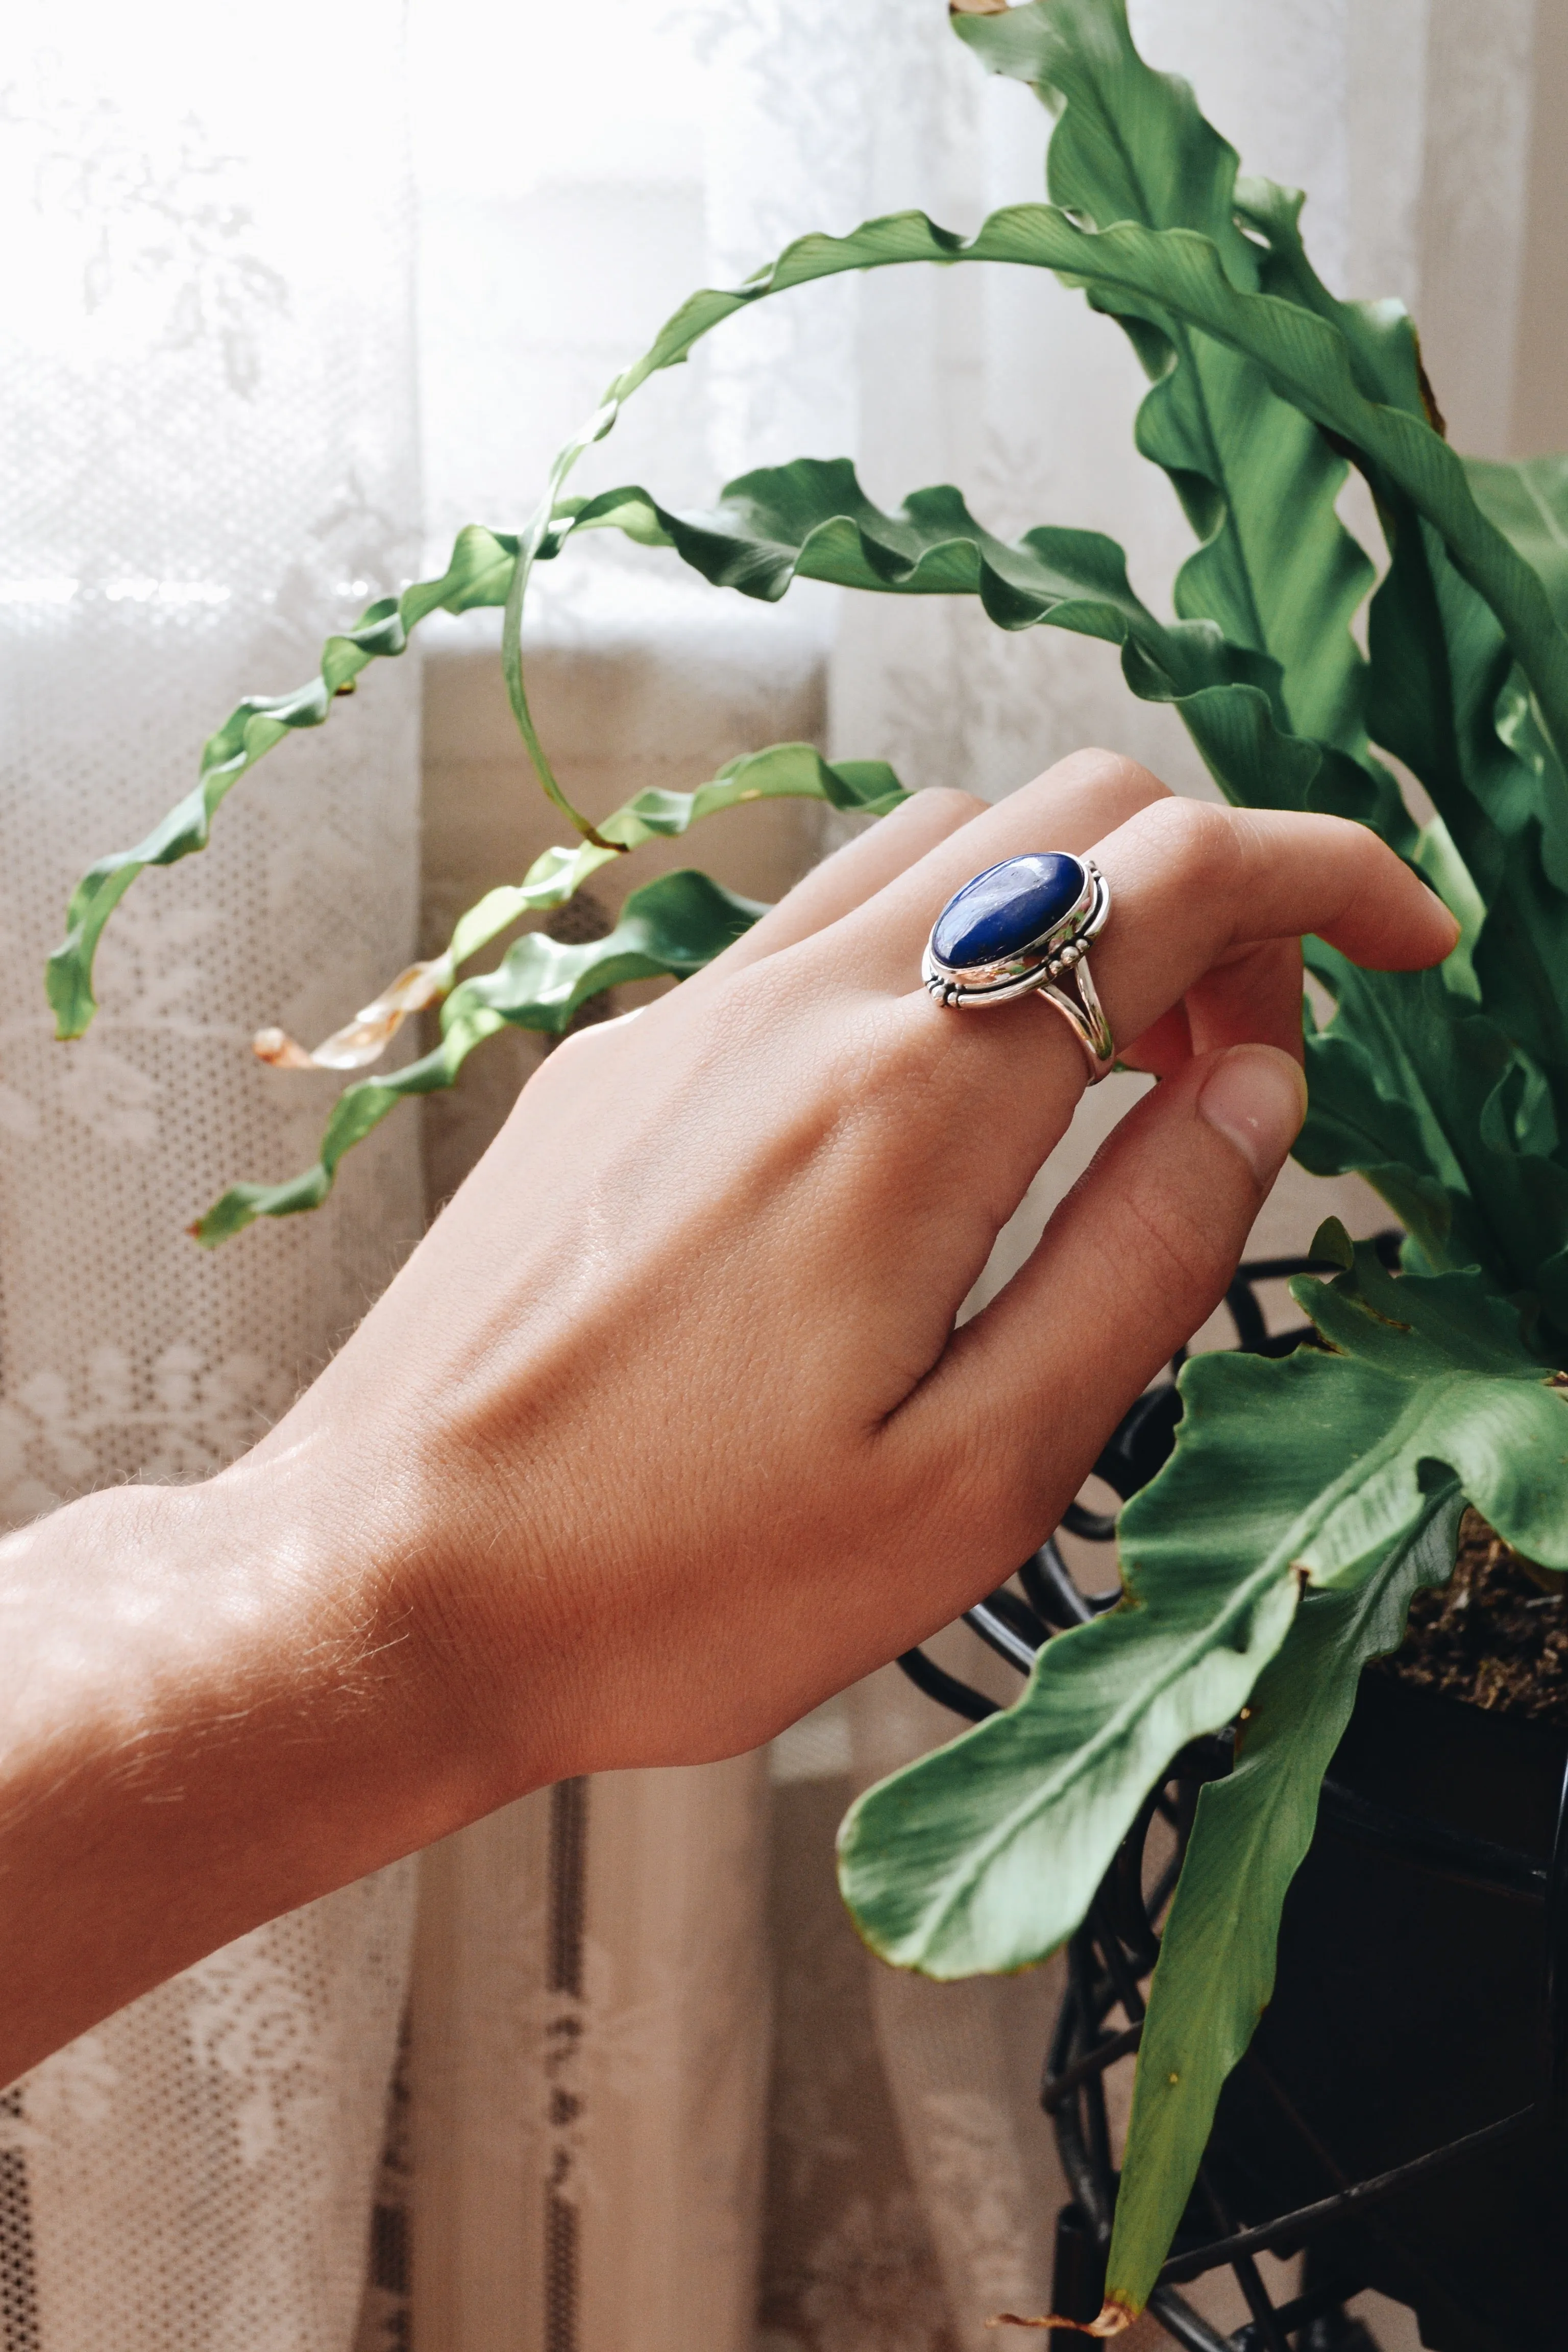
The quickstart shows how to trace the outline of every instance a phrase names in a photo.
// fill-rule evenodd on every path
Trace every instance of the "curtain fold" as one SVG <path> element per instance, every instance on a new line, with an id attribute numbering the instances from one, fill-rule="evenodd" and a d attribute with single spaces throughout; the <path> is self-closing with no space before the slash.
<path id="1" fill-rule="evenodd" d="M 765 1759 L 749 1756 L 723 1765 L 569 1781 L 505 1810 L 426 1854 L 413 2020 L 414 2334 L 422 2352 L 570 2352 L 625 2342 L 647 2352 L 682 2352 L 694 2340 L 715 2352 L 749 2352 L 761 2199 L 762 2118 L 771 2042 L 764 1935 Z"/>

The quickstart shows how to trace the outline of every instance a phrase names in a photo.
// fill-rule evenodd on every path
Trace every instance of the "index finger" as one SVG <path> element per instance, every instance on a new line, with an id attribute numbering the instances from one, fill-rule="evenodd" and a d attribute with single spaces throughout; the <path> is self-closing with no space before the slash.
<path id="1" fill-rule="evenodd" d="M 1336 818 L 1291 813 L 1228 811 L 1210 803 L 1165 797 L 1149 805 L 1096 845 L 1094 855 L 1110 887 L 1110 918 L 1089 951 L 1093 981 L 1118 1045 L 1141 1037 L 1242 943 L 1319 932 L 1359 961 L 1387 969 L 1415 969 L 1440 961 L 1458 937 L 1456 921 L 1416 875 L 1367 829 Z M 921 1246 L 975 1252 L 1012 1210 L 1065 1129 L 1087 1081 L 1084 1055 L 1059 1011 L 1033 993 L 985 1008 L 956 1010 L 933 1003 L 918 979 L 921 943 L 947 895 L 973 871 L 979 822 L 837 928 L 799 970 L 805 992 L 858 995 L 876 1024 L 878 1061 L 893 1100 L 910 1171 L 927 1171 L 960 1139 L 984 1134 L 986 1149 L 963 1197 L 928 1187 L 931 1229 Z M 1300 986 L 1284 995 L 1271 972 L 1260 995 L 1231 1006 L 1226 1042 L 1272 1045 L 1300 1058 Z M 1236 984 L 1244 991 L 1258 973 L 1255 959 L 1242 960 Z"/>

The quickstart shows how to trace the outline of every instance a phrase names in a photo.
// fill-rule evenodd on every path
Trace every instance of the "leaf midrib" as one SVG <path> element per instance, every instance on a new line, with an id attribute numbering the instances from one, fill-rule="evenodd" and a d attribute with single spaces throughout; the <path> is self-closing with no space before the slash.
<path id="1" fill-rule="evenodd" d="M 995 1853 L 1013 1842 L 1037 1815 L 1087 1777 L 1107 1750 L 1149 1713 L 1173 1685 L 1219 1646 L 1227 1627 L 1263 1601 L 1317 1539 L 1344 1497 L 1382 1471 L 1436 1415 L 1442 1416 L 1454 1391 L 1479 1381 L 1507 1380 L 1507 1375 L 1458 1368 L 1449 1372 L 1404 1374 L 1361 1360 L 1363 1370 L 1379 1383 L 1415 1390 L 1377 1444 L 1353 1457 L 1342 1473 L 1298 1513 L 1262 1564 L 1236 1590 L 1224 1609 L 1184 1643 L 1161 1675 L 1142 1681 L 1095 1735 L 1074 1749 L 1062 1769 L 1035 1785 L 1027 1798 L 1003 1817 L 988 1835 L 964 1850 L 967 1867 L 950 1882 L 950 1888 L 929 1919 L 928 1944 L 946 1924 Z M 1395 1528 L 1388 1541 L 1400 1545 L 1407 1537 Z M 1320 1587 L 1331 1591 L 1359 1590 L 1359 1585 Z"/>
<path id="2" fill-rule="evenodd" d="M 1190 1671 L 1194 1651 L 1198 1661 L 1219 1646 L 1225 1630 L 1250 1608 L 1258 1606 L 1289 1570 L 1289 1560 L 1279 1563 L 1279 1545 L 1232 1595 L 1222 1612 L 1183 1645 L 1163 1674 L 1142 1683 L 1097 1732 L 1073 1750 L 1063 1769 L 1047 1780 L 1035 1784 L 1029 1797 L 1003 1817 L 987 1836 L 965 1847 L 968 1872 L 956 1877 L 930 1920 L 933 1930 L 944 1927 L 959 1903 L 1001 1847 L 1012 1843 L 1024 1826 L 1079 1780 L 1130 1725 L 1134 1729 L 1174 1681 Z"/>

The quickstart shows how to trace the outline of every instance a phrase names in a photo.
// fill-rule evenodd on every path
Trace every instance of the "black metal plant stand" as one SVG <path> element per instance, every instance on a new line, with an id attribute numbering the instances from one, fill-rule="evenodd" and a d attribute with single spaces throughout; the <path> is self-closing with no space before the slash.
<path id="1" fill-rule="evenodd" d="M 1352 2220 L 1375 2234 L 1396 2231 L 1400 2195 L 1546 2118 L 1558 2130 L 1568 2121 L 1568 1777 L 1564 1777 L 1551 1863 L 1385 1806 L 1327 1778 L 1320 1804 L 1319 1828 L 1355 1844 L 1418 1861 L 1430 1873 L 1544 1909 L 1549 2065 L 1542 2098 L 1389 2170 L 1351 2181 L 1255 2053 L 1243 2062 L 1267 2101 L 1275 2128 L 1305 2146 L 1324 2194 L 1255 2227 L 1239 2228 L 1206 2162 L 1149 2307 L 1169 2338 L 1196 2352 L 1377 2352 L 1372 2336 L 1342 2306 L 1366 2283 L 1337 2269 L 1332 2231 Z M 1147 1801 L 1068 1948 L 1068 1979 L 1048 2049 L 1041 2090 L 1072 2196 L 1057 2219 L 1053 2310 L 1063 2318 L 1089 2321 L 1100 2308 L 1117 2187 L 1104 2085 L 1110 2070 L 1131 2061 L 1141 2039 L 1145 1988 L 1159 1951 L 1159 1924 L 1173 1895 L 1203 1783 L 1230 1770 L 1230 1731 L 1184 1748 Z M 1016 1573 L 1021 1593 L 1004 1587 L 964 1614 L 971 1630 L 1012 1667 L 1026 1674 L 1046 1641 L 1110 1608 L 1120 1594 L 1079 1591 L 1053 1537 Z M 1173 1375 L 1140 1398 L 1109 1443 L 1095 1473 L 1124 1500 L 1150 1479 L 1169 1454 L 1180 1409 Z M 1226 1298 L 1240 1349 L 1284 1355 L 1307 1335 L 1304 1329 L 1270 1338 L 1256 1292 L 1258 1284 L 1321 1268 L 1308 1258 L 1244 1264 Z M 1252 2316 L 1233 2337 L 1220 2335 L 1178 2291 L 1182 2284 L 1225 2266 L 1232 2270 Z M 898 1662 L 921 1690 L 973 1723 L 997 1712 L 994 1702 L 915 1649 Z M 1256 2263 L 1262 2251 L 1306 2252 L 1302 2291 L 1285 2305 L 1272 2300 Z M 1115 1519 L 1073 1504 L 1062 1523 L 1070 1533 L 1096 1543 L 1111 1539 Z M 1169 1856 L 1156 1867 L 1145 1849 L 1157 1822 Z M 1050 2333 L 1054 2352 L 1068 2352 L 1084 2337 L 1066 2328 Z M 1420 2264 L 1401 2246 L 1403 2267 L 1419 2276 Z M 1379 1237 L 1391 1259 L 1398 1236 Z"/>

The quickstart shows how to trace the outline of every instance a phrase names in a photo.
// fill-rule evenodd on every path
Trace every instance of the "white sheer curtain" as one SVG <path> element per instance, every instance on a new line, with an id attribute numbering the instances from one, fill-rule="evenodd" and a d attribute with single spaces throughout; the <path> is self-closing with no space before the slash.
<path id="1" fill-rule="evenodd" d="M 310 1164 L 324 1096 L 279 1085 L 246 1051 L 258 1021 L 330 1026 L 411 949 L 416 903 L 417 730 L 413 677 L 378 677 L 346 725 L 293 747 L 226 811 L 208 855 L 149 879 L 122 909 L 101 960 L 102 1013 L 81 1044 L 54 1044 L 40 980 L 72 884 L 89 857 L 134 842 L 193 781 L 199 743 L 244 691 L 284 689 L 311 675 L 321 635 L 412 565 L 416 541 L 409 214 L 398 9 L 379 11 L 373 43 L 358 13 L 278 0 L 264 23 L 176 0 L 146 9 L 16 4 L 0 27 L 0 204 L 7 263 L 0 323 L 0 1511 L 8 1524 L 105 1480 L 198 1476 L 247 1444 L 325 1356 L 419 1229 L 416 1139 L 387 1131 L 324 1218 L 272 1229 L 259 1250 L 197 1251 L 183 1229 L 229 1180 Z M 0 2336 L 9 2352 L 344 2352 L 360 2299 L 373 2169 L 406 1971 L 416 1880 L 405 1864 L 246 1937 L 56 2055 L 0 2101 Z"/>
<path id="2" fill-rule="evenodd" d="M 422 258 L 417 371 L 397 13 L 275 0 L 262 29 L 174 0 L 134 12 L 27 4 L 0 34 L 0 177 L 12 254 L 34 257 L 3 312 L 7 482 L 0 1109 L 0 1485 L 13 1518 L 109 1476 L 195 1475 L 239 1447 L 353 1318 L 418 1223 L 415 1128 L 394 1121 L 353 1158 L 330 1210 L 198 1256 L 179 1229 L 226 1180 L 304 1164 L 322 1110 L 315 1082 L 254 1068 L 243 1045 L 259 1019 L 321 1034 L 403 962 L 416 921 L 415 664 L 380 671 L 323 735 L 285 745 L 225 812 L 206 856 L 142 883 L 110 933 L 100 1024 L 81 1046 L 49 1045 L 36 976 L 82 856 L 129 840 L 186 784 L 198 740 L 237 694 L 303 678 L 321 630 L 417 567 L 414 401 L 419 375 L 431 541 L 467 520 L 515 523 L 556 444 L 690 285 L 744 273 L 794 234 L 914 203 L 957 227 L 1037 188 L 1045 121 L 1026 91 L 981 78 L 933 0 L 693 0 L 670 10 L 409 0 Z M 411 1928 L 412 1874 L 399 1870 L 260 1932 L 78 2043 L 0 2102 L 0 2326 L 6 2352 L 351 2346 L 371 2238 L 360 2341 L 432 2352 L 749 2351 L 760 2234 L 768 2246 L 762 2352 L 980 2352 L 991 2310 L 1044 2305 L 1055 2174 L 1030 2090 L 1050 1980 L 935 1989 L 872 1969 L 833 1911 L 827 1831 L 852 1786 L 944 1734 L 937 1712 L 884 1675 L 782 1742 L 770 1845 L 766 1759 L 568 1785 L 468 1830 L 424 1859 L 408 2054 L 382 2133 Z M 1331 281 L 1411 300 L 1458 440 L 1485 449 L 1561 437 L 1562 341 L 1531 301 L 1557 262 L 1538 232 L 1568 47 L 1545 0 L 1497 0 L 1481 27 L 1452 0 L 1134 0 L 1134 27 L 1152 61 L 1186 73 L 1251 167 L 1310 187 L 1310 240 Z M 1127 697 L 1110 655 L 1079 639 L 1003 636 L 966 606 L 795 593 L 772 611 L 673 578 L 669 560 L 599 542 L 544 579 L 530 634 L 544 728 L 591 807 L 791 735 L 998 794 L 1083 740 L 1115 740 L 1190 789 L 1204 782 L 1170 716 Z M 1164 479 L 1129 456 L 1141 378 L 1117 330 L 1052 283 L 1005 271 L 906 271 L 809 289 L 752 313 L 642 396 L 585 476 L 700 500 L 732 471 L 804 453 L 854 456 L 874 497 L 956 478 L 993 529 L 1062 520 L 1110 529 L 1155 596 L 1185 543 Z M 489 621 L 436 627 L 425 667 L 425 938 L 547 840 L 499 690 Z M 494 1129 L 532 1053 L 505 1038 L 426 1124 L 425 1165 L 439 1199 Z M 821 846 L 807 819 L 773 811 L 693 848 L 737 887 L 773 896 Z M 1086 1125 L 999 1252 L 999 1279 L 1094 1138 Z M 1302 1238 L 1328 1203 L 1302 1179 L 1270 1206 L 1267 1243 Z M 771 2095 L 769 1870 L 784 1977 Z"/>

